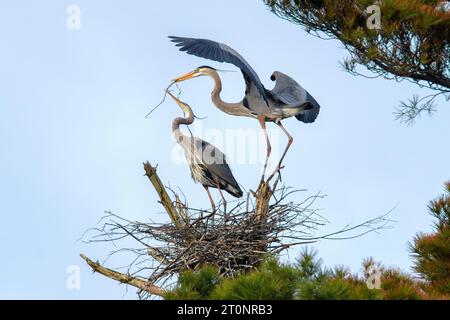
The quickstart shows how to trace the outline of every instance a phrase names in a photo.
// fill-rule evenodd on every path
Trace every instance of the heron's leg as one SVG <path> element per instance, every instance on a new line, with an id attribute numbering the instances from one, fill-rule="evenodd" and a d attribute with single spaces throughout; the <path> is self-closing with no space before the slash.
<path id="1" fill-rule="evenodd" d="M 212 210 L 212 214 L 214 215 L 216 211 L 216 207 L 211 195 L 208 187 L 207 186 L 203 186 L 205 189 L 207 193 L 211 204 Z"/>
<path id="2" fill-rule="evenodd" d="M 262 176 L 261 181 L 264 181 L 264 179 L 268 163 L 268 160 L 270 156 L 271 152 L 271 146 L 270 142 L 266 128 L 266 120 L 264 116 L 258 116 L 258 120 L 263 130 L 266 140 L 267 148 L 267 152 Z"/>
<path id="3" fill-rule="evenodd" d="M 218 189 L 223 201 L 224 210 L 225 222 L 227 219 L 227 202 L 224 196 L 220 187 L 220 185 L 217 185 L 217 189 Z"/>
<path id="4" fill-rule="evenodd" d="M 281 166 L 284 159 L 287 153 L 293 142 L 293 138 L 285 128 L 282 124 L 281 122 L 276 122 L 276 123 L 283 131 L 288 137 L 288 143 L 281 158 L 280 157 L 279 163 L 277 167 L 270 177 L 269 180 L 271 180 L 274 176 L 275 174 L 281 170 Z"/>

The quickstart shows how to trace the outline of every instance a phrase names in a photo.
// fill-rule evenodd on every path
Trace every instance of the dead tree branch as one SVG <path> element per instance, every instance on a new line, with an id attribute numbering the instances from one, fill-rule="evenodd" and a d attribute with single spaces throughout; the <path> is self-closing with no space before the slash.
<path id="1" fill-rule="evenodd" d="M 160 199 L 160 202 L 164 207 L 167 213 L 176 226 L 180 226 L 182 222 L 179 214 L 175 208 L 173 203 L 159 177 L 156 172 L 157 168 L 152 166 L 148 161 L 144 165 L 145 174 L 149 179 L 157 193 Z"/>
<path id="2" fill-rule="evenodd" d="M 85 260 L 87 264 L 91 267 L 93 271 L 101 274 L 118 282 L 130 285 L 154 295 L 161 296 L 159 297 L 164 297 L 165 293 L 166 293 L 164 289 L 158 287 L 151 284 L 147 281 L 143 279 L 139 279 L 139 278 L 124 274 L 102 266 L 100 263 L 93 261 L 84 255 L 80 254 L 81 258 Z"/>

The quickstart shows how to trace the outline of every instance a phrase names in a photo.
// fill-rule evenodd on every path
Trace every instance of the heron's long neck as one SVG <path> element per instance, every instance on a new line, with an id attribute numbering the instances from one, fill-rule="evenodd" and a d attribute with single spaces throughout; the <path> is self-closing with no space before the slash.
<path id="1" fill-rule="evenodd" d="M 179 118 L 174 119 L 173 123 L 172 124 L 172 129 L 173 135 L 178 143 L 181 143 L 184 137 L 187 137 L 181 132 L 180 127 L 180 125 L 189 125 L 193 123 L 194 121 L 194 115 L 192 109 L 188 106 L 181 106 L 181 107 L 184 112 L 184 118 L 179 117 Z"/>
<path id="2" fill-rule="evenodd" d="M 238 115 L 238 114 L 242 113 L 242 103 L 229 103 L 222 100 L 220 96 L 222 89 L 222 82 L 219 75 L 216 71 L 212 70 L 209 74 L 209 75 L 214 81 L 215 85 L 211 93 L 212 101 L 217 108 L 226 113 L 234 115 Z"/>

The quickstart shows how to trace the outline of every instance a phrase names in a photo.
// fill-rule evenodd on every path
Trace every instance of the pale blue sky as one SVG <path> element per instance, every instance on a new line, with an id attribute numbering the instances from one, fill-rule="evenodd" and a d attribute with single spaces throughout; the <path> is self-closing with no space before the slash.
<path id="1" fill-rule="evenodd" d="M 327 265 L 344 264 L 358 272 L 362 260 L 369 255 L 387 264 L 407 269 L 412 265 L 406 246 L 416 232 L 430 230 L 431 219 L 426 214 L 426 203 L 441 192 L 443 182 L 449 178 L 450 150 L 447 137 L 450 108 L 441 100 L 439 112 L 431 118 L 426 117 L 410 128 L 393 121 L 392 110 L 399 100 L 427 92 L 411 84 L 353 77 L 342 71 L 338 63 L 346 54 L 338 42 L 321 40 L 306 34 L 302 29 L 271 14 L 260 1 L 135 1 L 1 1 L 0 6 L 0 194 L 1 229 L 0 238 L 1 265 L 0 298 L 100 298 L 135 298 L 134 291 L 90 272 L 77 255 L 82 251 L 95 259 L 105 258 L 111 246 L 87 245 L 77 241 L 84 230 L 95 225 L 106 209 L 134 220 L 162 219 L 155 195 L 144 176 L 141 163 L 146 160 L 159 164 L 159 171 L 164 180 L 190 192 L 191 205 L 206 206 L 208 201 L 200 186 L 191 181 L 187 166 L 174 164 L 170 157 L 175 143 L 170 136 L 170 122 L 180 111 L 171 103 L 165 103 L 150 120 L 143 117 L 159 101 L 163 89 L 174 76 L 205 64 L 227 69 L 234 67 L 210 62 L 178 52 L 166 37 L 172 35 L 210 38 L 229 44 L 246 57 L 268 88 L 271 71 L 278 70 L 290 74 L 312 93 L 322 106 L 321 114 L 314 125 L 304 125 L 292 118 L 284 123 L 297 140 L 287 157 L 284 178 L 288 185 L 309 189 L 309 193 L 323 192 L 329 196 L 316 205 L 331 222 L 330 230 L 385 213 L 398 204 L 391 216 L 396 221 L 395 228 L 352 241 L 323 242 L 315 246 Z M 225 115 L 211 105 L 209 94 L 212 83 L 206 77 L 183 84 L 183 96 L 203 119 L 202 126 L 222 131 L 227 129 L 258 128 L 258 122 Z M 225 99 L 236 100 L 242 97 L 243 83 L 240 73 L 223 74 Z M 261 165 L 251 165 L 233 165 L 234 174 L 246 188 L 254 187 Z M 79 5 L 82 13 L 80 31 L 71 31 L 66 28 L 66 9 L 69 4 Z M 81 266 L 81 289 L 73 291 L 66 289 L 66 267 L 77 264 Z M 115 260 L 110 266 L 126 265 L 125 260 Z"/>

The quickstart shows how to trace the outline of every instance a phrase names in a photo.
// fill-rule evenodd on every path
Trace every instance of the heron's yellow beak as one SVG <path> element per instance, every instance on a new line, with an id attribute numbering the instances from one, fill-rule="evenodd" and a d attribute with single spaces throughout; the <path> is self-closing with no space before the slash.
<path id="1" fill-rule="evenodd" d="M 194 71 L 187 73 L 179 77 L 174 79 L 173 82 L 175 83 L 180 82 L 193 78 L 197 77 L 202 75 L 202 73 L 197 70 L 194 70 Z"/>
<path id="2" fill-rule="evenodd" d="M 167 91 L 167 94 L 178 104 L 183 103 L 169 91 Z"/>
<path id="3" fill-rule="evenodd" d="M 169 91 L 167 91 L 167 93 L 178 105 L 185 113 L 192 112 L 191 109 L 188 104 L 185 103 L 176 97 Z"/>
<path id="4" fill-rule="evenodd" d="M 176 97 L 169 91 L 167 91 L 167 93 L 180 107 L 184 110 L 186 103 L 185 103 Z"/>

